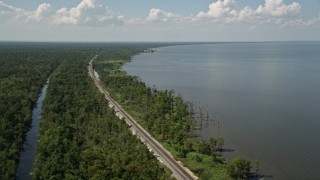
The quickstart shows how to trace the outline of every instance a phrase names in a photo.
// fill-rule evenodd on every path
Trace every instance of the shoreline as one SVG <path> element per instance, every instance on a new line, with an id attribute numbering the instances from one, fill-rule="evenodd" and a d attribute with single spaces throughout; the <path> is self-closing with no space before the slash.
<path id="1" fill-rule="evenodd" d="M 149 134 L 149 132 L 144 129 L 133 119 L 131 115 L 130 115 L 115 101 L 113 99 L 109 94 L 102 86 L 99 79 L 95 76 L 98 74 L 94 68 L 93 70 L 93 62 L 98 56 L 97 54 L 90 62 L 88 67 L 89 73 L 91 77 L 94 81 L 96 86 L 99 90 L 105 97 L 109 103 L 109 107 L 115 110 L 116 114 L 119 118 L 124 120 L 127 124 L 133 135 L 136 135 L 141 141 L 143 143 L 147 146 L 149 150 L 154 152 L 154 154 L 160 162 L 166 165 L 172 171 L 174 176 L 178 179 L 198 179 L 190 170 L 178 162 L 176 162 L 172 155 L 168 151 L 162 147 L 162 145 Z"/>
<path id="2" fill-rule="evenodd" d="M 230 179 L 227 173 L 227 164 L 224 163 L 225 161 L 223 157 L 219 156 L 215 157 L 216 156 L 209 156 L 209 154 L 203 154 L 196 150 L 192 149 L 187 152 L 186 156 L 181 156 L 179 150 L 177 149 L 177 145 L 169 143 L 169 145 L 166 141 L 161 141 L 164 145 L 171 153 L 175 155 L 175 158 L 180 160 L 182 162 L 188 167 L 193 166 L 191 169 L 193 173 L 195 170 L 198 177 L 207 179 L 206 178 L 210 177 Z M 95 64 L 95 69 L 99 74 L 101 81 L 105 83 L 105 86 L 107 86 L 109 91 L 113 97 L 117 97 L 116 99 L 126 110 L 130 109 L 129 113 L 133 110 L 126 104 L 121 103 L 121 94 L 118 90 L 112 89 L 118 85 L 114 84 L 110 87 L 108 82 L 108 78 L 115 78 L 120 77 L 125 79 L 129 78 L 130 80 L 131 78 L 135 79 L 135 77 L 129 75 L 124 71 L 122 70 L 122 66 L 127 63 L 132 61 L 132 57 L 137 55 L 142 54 L 145 49 L 142 50 L 131 55 L 129 59 L 116 61 L 114 60 L 103 60 L 103 55 Z M 192 138 L 188 137 L 189 141 L 193 144 L 194 143 L 203 143 L 205 144 L 209 142 L 196 138 Z M 200 173 L 200 177 L 199 172 L 205 171 L 207 172 L 209 170 L 208 167 L 213 167 L 211 166 L 215 166 L 215 168 L 211 169 L 212 173 L 214 173 L 209 176 L 202 176 L 205 174 Z M 201 163 L 195 161 L 194 156 L 198 156 L 202 159 L 209 162 L 205 162 Z M 198 167 L 191 165 L 192 163 L 196 163 Z M 147 87 L 143 87 L 151 90 L 154 88 Z M 163 92 L 160 90 L 153 89 L 157 92 Z M 141 126 L 146 126 L 145 122 L 143 122 Z M 107 67 L 111 68 L 111 70 L 104 69 Z M 138 114 L 133 114 L 136 119 Z M 138 122 L 144 121 L 138 118 Z M 162 91 L 165 92 L 169 92 L 167 89 Z M 208 160 L 214 158 L 218 158 L 215 160 Z M 105 74 L 105 72 L 109 72 L 109 75 Z M 221 163 L 211 163 L 216 161 Z M 200 148 L 204 148 L 207 146 L 205 145 Z M 117 82 L 116 80 L 112 80 L 112 82 Z M 145 84 L 144 82 L 139 81 L 140 83 Z M 132 83 L 126 82 L 128 83 L 134 86 Z M 194 132 L 194 130 L 187 132 Z M 125 86 L 122 88 L 127 89 Z M 198 172 L 198 168 L 201 170 Z M 165 47 L 164 45 L 160 47 Z M 154 46 L 150 48 L 155 48 Z M 210 163 L 211 165 L 206 163 Z M 181 98 L 181 96 L 178 97 Z"/>

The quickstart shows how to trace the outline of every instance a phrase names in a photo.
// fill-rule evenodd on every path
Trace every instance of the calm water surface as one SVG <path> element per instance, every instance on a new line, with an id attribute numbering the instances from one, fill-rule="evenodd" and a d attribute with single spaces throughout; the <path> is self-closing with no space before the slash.
<path id="1" fill-rule="evenodd" d="M 32 178 L 31 174 L 33 166 L 35 159 L 35 152 L 39 133 L 38 132 L 41 116 L 42 105 L 43 101 L 45 98 L 48 85 L 46 84 L 43 88 L 39 97 L 37 101 L 37 105 L 34 109 L 32 113 L 32 127 L 28 133 L 27 134 L 26 140 L 24 146 L 23 145 L 24 150 L 20 155 L 20 159 L 17 170 L 16 175 L 16 179 L 19 180 L 31 180 Z"/>
<path id="2" fill-rule="evenodd" d="M 215 122 L 202 130 L 201 136 L 207 137 L 219 134 L 226 138 L 226 148 L 235 151 L 223 153 L 227 160 L 240 155 L 252 160 L 260 160 L 262 174 L 267 175 L 272 179 L 319 179 L 320 169 L 320 42 L 292 42 L 290 43 L 226 43 L 203 45 L 189 45 L 158 48 L 160 52 L 141 54 L 133 57 L 132 62 L 125 64 L 123 69 L 132 75 L 137 75 L 150 86 L 154 85 L 161 89 L 173 89 L 187 100 L 194 100 L 208 107 L 209 111 Z M 218 120 L 221 128 L 216 128 Z"/>

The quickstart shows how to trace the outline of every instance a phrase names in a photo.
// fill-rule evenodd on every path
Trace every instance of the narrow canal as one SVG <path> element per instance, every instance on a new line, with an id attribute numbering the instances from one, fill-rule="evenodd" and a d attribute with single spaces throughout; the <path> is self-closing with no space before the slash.
<path id="1" fill-rule="evenodd" d="M 38 133 L 40 122 L 41 117 L 41 113 L 43 101 L 45 98 L 49 80 L 48 80 L 44 87 L 43 87 L 40 95 L 37 101 L 37 106 L 33 109 L 32 116 L 32 126 L 28 133 L 27 134 L 25 142 L 23 147 L 23 151 L 20 155 L 20 159 L 16 173 L 16 179 L 19 180 L 27 180 L 32 179 L 32 174 L 31 174 L 33 166 L 35 159 L 35 154 L 38 138 Z"/>

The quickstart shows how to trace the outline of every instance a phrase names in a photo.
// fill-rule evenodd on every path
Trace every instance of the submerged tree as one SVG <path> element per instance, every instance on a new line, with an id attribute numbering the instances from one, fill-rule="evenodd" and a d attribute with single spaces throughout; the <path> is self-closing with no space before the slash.
<path id="1" fill-rule="evenodd" d="M 259 170 L 260 172 L 260 161 L 256 160 L 255 162 L 254 160 L 254 166 L 255 174 L 256 178 L 259 178 L 260 174 Z"/>
<path id="2" fill-rule="evenodd" d="M 250 166 L 251 162 L 241 157 L 239 157 L 234 159 L 233 159 L 230 164 L 228 170 L 231 177 L 237 179 L 245 179 L 247 178 L 251 168 Z"/>
<path id="3" fill-rule="evenodd" d="M 225 142 L 223 137 L 221 136 L 219 136 L 215 138 L 217 147 L 218 150 L 222 152 L 224 144 L 224 142 Z"/>

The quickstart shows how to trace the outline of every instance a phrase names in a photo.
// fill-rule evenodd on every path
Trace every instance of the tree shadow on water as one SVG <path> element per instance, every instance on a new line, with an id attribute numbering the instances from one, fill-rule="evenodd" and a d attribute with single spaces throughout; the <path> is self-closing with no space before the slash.
<path id="1" fill-rule="evenodd" d="M 272 179 L 275 177 L 272 175 L 265 175 L 258 173 L 260 174 L 258 174 L 254 172 L 250 173 L 250 174 L 248 178 L 248 180 L 263 180 Z"/>
<path id="2" fill-rule="evenodd" d="M 233 149 L 229 149 L 225 148 L 221 150 L 218 150 L 223 153 L 228 152 L 235 152 L 235 150 Z"/>

